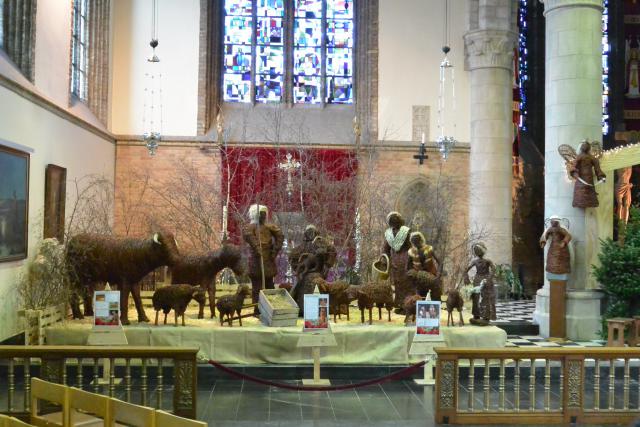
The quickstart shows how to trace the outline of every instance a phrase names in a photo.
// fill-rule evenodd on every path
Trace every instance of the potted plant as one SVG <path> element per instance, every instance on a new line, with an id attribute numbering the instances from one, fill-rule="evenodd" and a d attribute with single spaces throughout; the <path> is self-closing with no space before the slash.
<path id="1" fill-rule="evenodd" d="M 620 227 L 619 240 L 615 241 L 611 238 L 601 241 L 601 250 L 598 256 L 600 265 L 593 268 L 594 275 L 600 284 L 608 300 L 607 308 L 603 317 L 603 336 L 607 335 L 606 319 L 617 317 L 630 317 L 640 314 L 640 282 L 637 277 L 640 270 L 640 210 L 632 207 L 629 223 Z"/>
<path id="2" fill-rule="evenodd" d="M 494 279 L 496 284 L 496 290 L 499 298 L 504 300 L 509 299 L 518 300 L 523 297 L 523 288 L 519 279 L 515 274 L 509 264 L 501 264 L 496 266 Z"/>
<path id="3" fill-rule="evenodd" d="M 24 309 L 19 313 L 25 318 L 25 340 L 27 344 L 44 344 L 44 327 L 52 323 L 63 320 L 66 316 L 66 308 L 70 293 L 65 267 L 64 256 L 64 245 L 59 244 L 58 240 L 54 238 L 47 238 L 40 243 L 35 256 L 27 261 L 25 268 L 18 280 L 18 293 Z"/>

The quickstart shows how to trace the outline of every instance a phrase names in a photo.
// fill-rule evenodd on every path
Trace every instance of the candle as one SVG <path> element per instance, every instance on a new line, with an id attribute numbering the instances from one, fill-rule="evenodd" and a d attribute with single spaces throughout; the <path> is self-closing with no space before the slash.
<path id="1" fill-rule="evenodd" d="M 421 144 L 424 145 L 425 143 L 425 134 L 426 133 L 422 132 Z"/>
<path id="2" fill-rule="evenodd" d="M 226 204 L 225 206 L 224 204 L 223 209 L 222 226 L 223 230 L 222 230 L 226 235 L 227 229 L 227 216 L 228 212 Z"/>

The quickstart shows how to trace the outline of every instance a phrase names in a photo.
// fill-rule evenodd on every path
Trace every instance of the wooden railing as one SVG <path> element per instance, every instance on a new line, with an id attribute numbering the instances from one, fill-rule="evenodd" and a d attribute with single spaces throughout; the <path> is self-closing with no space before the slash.
<path id="1" fill-rule="evenodd" d="M 29 346 L 0 346 L 0 396 L 6 393 L 7 405 L 5 413 L 21 415 L 30 411 L 30 377 L 37 377 L 47 381 L 68 385 L 143 405 L 163 409 L 163 397 L 165 393 L 172 392 L 173 402 L 172 409 L 174 414 L 188 418 L 196 418 L 197 358 L 198 348 L 149 347 Z M 106 371 L 108 375 L 105 381 L 101 381 Z"/>
<path id="2" fill-rule="evenodd" d="M 470 349 L 437 348 L 435 422 L 446 424 L 527 424 L 531 425 L 561 423 L 626 423 L 640 416 L 640 348 L 612 348 L 572 347 L 552 348 L 537 347 L 533 348 Z"/>

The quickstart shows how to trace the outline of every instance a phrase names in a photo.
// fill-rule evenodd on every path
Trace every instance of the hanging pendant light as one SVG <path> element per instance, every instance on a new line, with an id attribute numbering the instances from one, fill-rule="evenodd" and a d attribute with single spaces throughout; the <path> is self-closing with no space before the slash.
<path id="1" fill-rule="evenodd" d="M 438 127 L 438 135 L 436 143 L 443 160 L 447 160 L 449 154 L 457 142 L 455 137 L 456 123 L 455 77 L 454 66 L 449 59 L 448 55 L 451 50 L 449 43 L 449 11 L 448 0 L 445 0 L 445 14 L 444 43 L 442 50 L 444 57 L 440 64 L 439 81 L 437 125 Z"/>
<path id="2" fill-rule="evenodd" d="M 161 140 L 162 128 L 162 74 L 160 66 L 160 60 L 156 53 L 156 49 L 159 45 L 158 36 L 158 13 L 157 0 L 152 0 L 152 11 L 151 40 L 149 44 L 152 49 L 152 53 L 151 57 L 147 58 L 147 71 L 145 75 L 144 101 L 143 112 L 143 127 L 145 130 L 143 134 L 143 140 L 150 155 L 154 156 Z"/>

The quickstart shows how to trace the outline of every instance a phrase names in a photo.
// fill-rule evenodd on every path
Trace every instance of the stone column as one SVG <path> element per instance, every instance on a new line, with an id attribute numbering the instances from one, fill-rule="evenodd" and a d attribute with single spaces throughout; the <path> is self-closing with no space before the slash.
<path id="1" fill-rule="evenodd" d="M 580 209 L 572 207 L 573 183 L 567 176 L 565 165 L 557 150 L 559 145 L 568 144 L 577 149 L 582 139 L 602 141 L 602 55 L 601 40 L 602 0 L 542 0 L 545 6 L 546 32 L 545 135 L 545 218 L 555 214 L 569 219 L 575 254 L 571 277 L 568 283 L 567 304 L 567 336 L 572 339 L 593 339 L 600 328 L 600 296 L 597 292 L 585 290 L 594 286 L 589 284 L 591 251 L 598 250 L 597 229 L 594 209 Z M 541 327 L 541 334 L 548 337 L 549 284 L 546 280 L 544 288 L 538 291 L 535 316 Z"/>
<path id="2" fill-rule="evenodd" d="M 512 257 L 512 148 L 513 136 L 512 113 L 513 51 L 517 37 L 514 30 L 517 2 L 506 0 L 480 1 L 472 0 L 468 33 L 464 35 L 467 67 L 470 72 L 470 100 L 471 134 L 469 217 L 471 231 L 484 229 L 490 236 L 485 240 L 489 250 L 488 256 L 496 263 L 511 263 Z"/>

